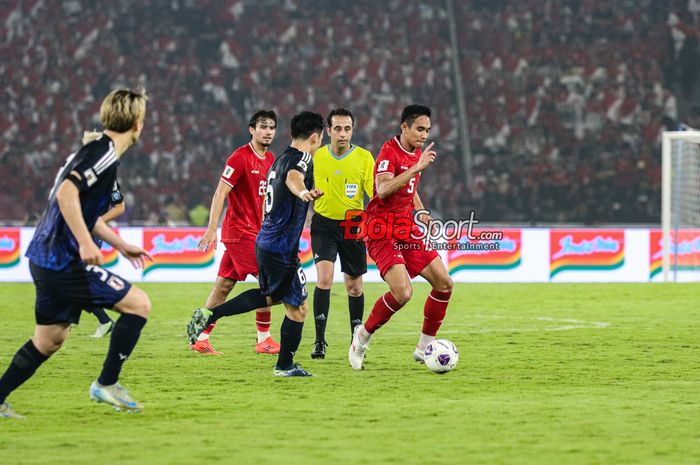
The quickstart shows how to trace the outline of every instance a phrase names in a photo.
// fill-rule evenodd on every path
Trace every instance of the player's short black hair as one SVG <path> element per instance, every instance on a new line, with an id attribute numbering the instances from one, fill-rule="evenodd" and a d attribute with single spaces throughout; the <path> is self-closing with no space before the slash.
<path id="1" fill-rule="evenodd" d="M 346 116 L 351 118 L 353 126 L 355 121 L 354 117 L 351 111 L 347 109 L 343 108 L 334 108 L 328 115 L 326 121 L 329 128 L 332 126 L 332 116 Z"/>
<path id="2" fill-rule="evenodd" d="M 401 117 L 401 124 L 406 123 L 410 127 L 413 123 L 415 119 L 421 116 L 427 116 L 429 119 L 431 116 L 431 109 L 423 105 L 413 104 L 405 107 L 402 112 Z"/>
<path id="3" fill-rule="evenodd" d="M 272 110 L 267 110 L 263 109 L 258 111 L 252 115 L 249 121 L 249 127 L 254 129 L 261 120 L 268 119 L 272 119 L 277 126 L 277 117 L 276 113 Z"/>
<path id="4" fill-rule="evenodd" d="M 323 117 L 317 113 L 307 111 L 303 111 L 292 118 L 291 123 L 291 131 L 292 139 L 300 139 L 305 140 L 309 138 L 314 134 L 322 133 L 324 126 Z"/>

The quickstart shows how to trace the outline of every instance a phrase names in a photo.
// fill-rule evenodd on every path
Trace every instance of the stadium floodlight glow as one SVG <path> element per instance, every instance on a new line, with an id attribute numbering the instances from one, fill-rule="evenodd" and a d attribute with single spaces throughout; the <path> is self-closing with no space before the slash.
<path id="1" fill-rule="evenodd" d="M 663 247 L 662 268 L 664 281 L 669 281 L 671 266 L 673 265 L 673 281 L 677 280 L 679 248 L 679 230 L 684 229 L 700 229 L 700 131 L 696 130 L 687 131 L 664 131 L 662 137 L 662 235 Z M 700 263 L 692 263 L 692 269 L 700 269 Z"/>

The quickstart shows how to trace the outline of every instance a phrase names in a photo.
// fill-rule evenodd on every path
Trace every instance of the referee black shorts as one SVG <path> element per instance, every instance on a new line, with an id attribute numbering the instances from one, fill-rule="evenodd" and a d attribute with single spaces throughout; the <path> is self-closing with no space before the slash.
<path id="1" fill-rule="evenodd" d="M 360 240 L 350 239 L 343 238 L 344 228 L 340 227 L 341 220 L 333 220 L 325 217 L 315 212 L 311 222 L 311 241 L 315 264 L 324 260 L 334 262 L 339 254 L 340 258 L 342 272 L 350 276 L 359 276 L 367 273 L 367 263 L 366 248 L 364 242 Z"/>

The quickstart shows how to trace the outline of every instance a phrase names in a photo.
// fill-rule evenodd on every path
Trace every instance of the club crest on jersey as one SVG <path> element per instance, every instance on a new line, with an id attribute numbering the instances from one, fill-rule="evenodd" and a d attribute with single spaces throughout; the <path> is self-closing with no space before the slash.
<path id="1" fill-rule="evenodd" d="M 224 170 L 223 175 L 223 177 L 229 179 L 232 174 L 234 173 L 235 169 L 227 165 Z"/>
<path id="2" fill-rule="evenodd" d="M 92 186 L 97 180 L 97 176 L 92 168 L 86 169 L 83 173 L 85 177 L 87 184 L 88 187 Z"/>
<path id="3" fill-rule="evenodd" d="M 345 186 L 345 192 L 347 197 L 351 199 L 354 198 L 358 191 L 358 185 L 356 184 L 346 183 Z"/>

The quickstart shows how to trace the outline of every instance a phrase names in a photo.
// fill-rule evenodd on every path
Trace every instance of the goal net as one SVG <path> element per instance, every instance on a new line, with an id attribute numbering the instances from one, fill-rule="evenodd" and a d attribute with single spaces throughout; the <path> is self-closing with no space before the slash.
<path id="1" fill-rule="evenodd" d="M 664 281 L 675 281 L 700 280 L 700 131 L 669 131 L 663 133 L 662 144 L 662 245 L 663 249 L 662 268 Z"/>

